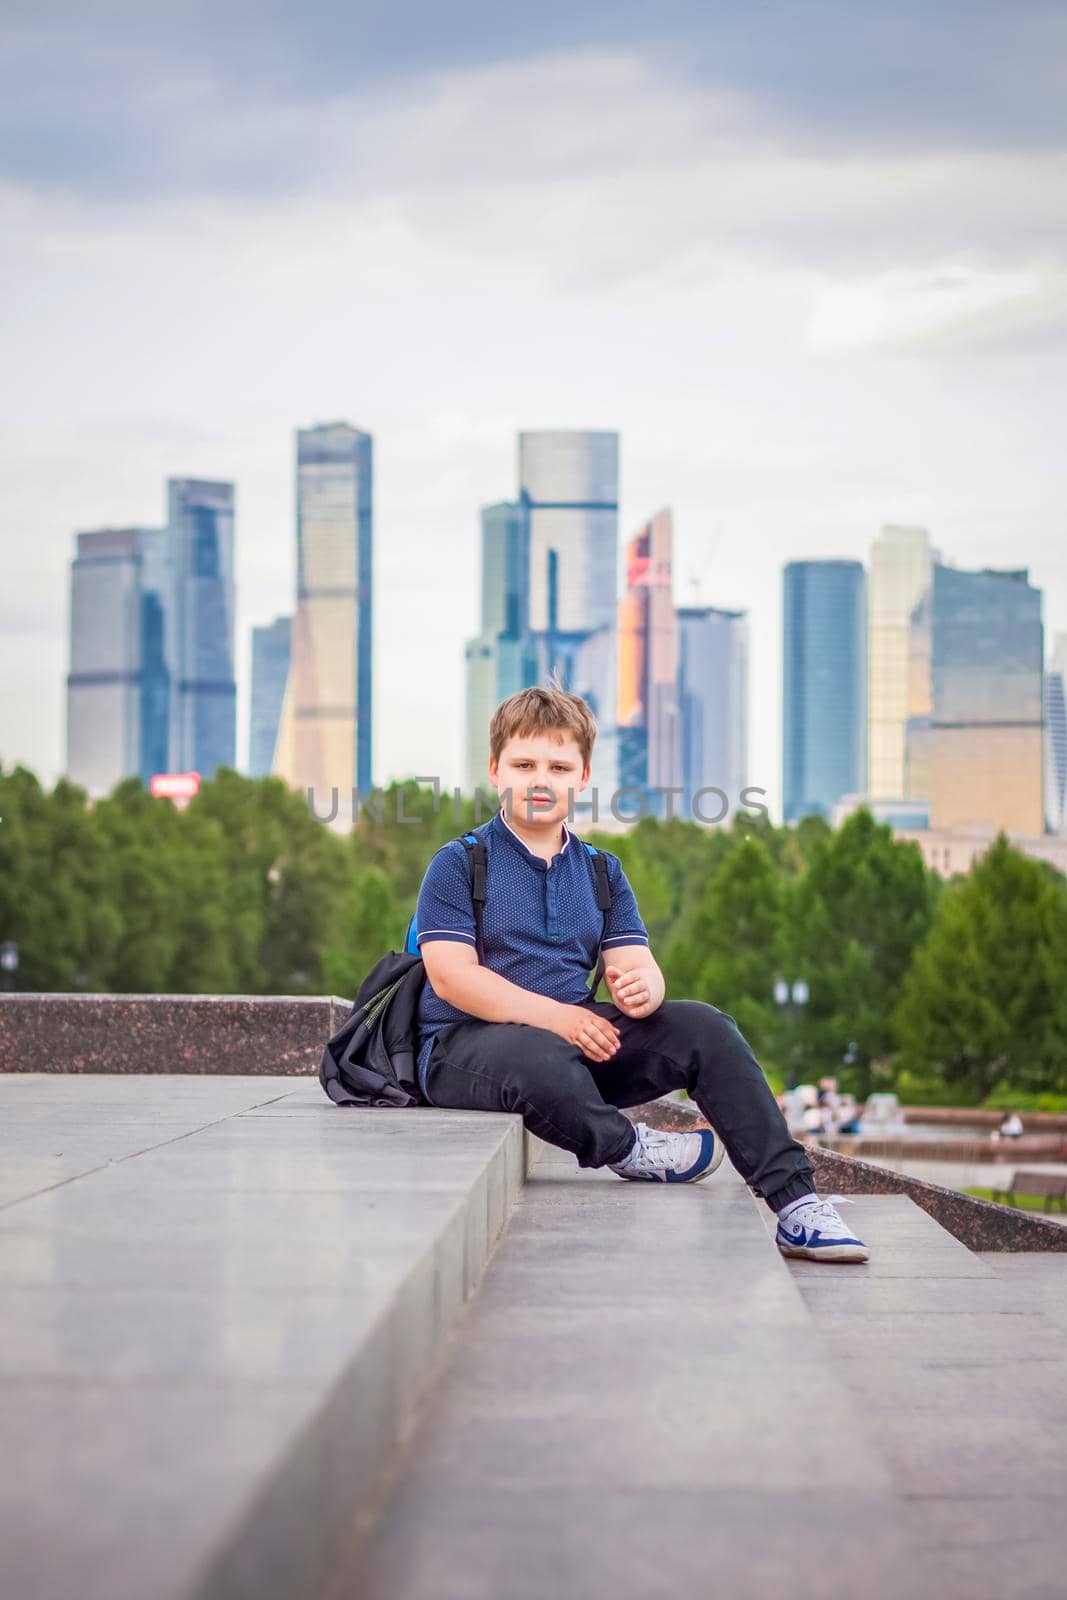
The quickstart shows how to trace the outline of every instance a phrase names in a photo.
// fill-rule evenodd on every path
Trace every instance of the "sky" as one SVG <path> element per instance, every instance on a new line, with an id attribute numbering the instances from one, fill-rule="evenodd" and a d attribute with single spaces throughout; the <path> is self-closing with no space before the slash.
<path id="1" fill-rule="evenodd" d="M 342 418 L 375 435 L 375 781 L 434 773 L 447 785 L 463 782 L 463 641 L 478 628 L 479 506 L 513 493 L 520 428 L 612 428 L 621 432 L 621 543 L 663 504 L 675 511 L 676 601 L 749 609 L 751 621 L 750 777 L 779 809 L 781 568 L 788 559 L 867 556 L 882 523 L 919 522 L 957 566 L 1027 566 L 1044 593 L 1046 634 L 1067 629 L 1067 488 L 1063 439 L 1067 302 L 1067 7 L 1037 0 L 771 3 L 456 4 L 94 3 L 6 0 L 0 41 L 0 763 L 24 762 L 50 784 L 63 770 L 70 559 L 77 530 L 161 523 L 167 475 L 225 477 L 237 483 L 239 753 L 244 754 L 251 629 L 294 604 L 294 429 Z"/>

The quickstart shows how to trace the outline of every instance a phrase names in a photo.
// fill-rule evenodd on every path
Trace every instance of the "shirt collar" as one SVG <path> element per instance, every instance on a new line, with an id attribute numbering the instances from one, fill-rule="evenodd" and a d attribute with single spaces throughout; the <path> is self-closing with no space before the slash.
<path id="1" fill-rule="evenodd" d="M 504 808 L 503 805 L 493 819 L 497 831 L 502 833 L 513 846 L 529 860 L 547 868 L 549 864 L 541 857 L 532 852 L 515 831 L 504 815 Z M 561 849 L 554 855 L 553 860 L 564 854 L 570 842 L 571 834 L 565 821 L 562 822 L 563 842 Z"/>

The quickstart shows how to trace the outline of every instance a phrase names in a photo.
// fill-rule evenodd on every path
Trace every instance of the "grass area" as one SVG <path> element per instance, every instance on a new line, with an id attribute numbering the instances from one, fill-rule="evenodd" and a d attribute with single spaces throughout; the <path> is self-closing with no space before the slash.
<path id="1" fill-rule="evenodd" d="M 1015 1200 L 1015 1209 L 1044 1212 L 1046 1202 L 1044 1197 L 1038 1196 L 1016 1195 Z M 969 1188 L 961 1192 L 970 1196 L 987 1200 L 995 1200 L 994 1190 L 986 1188 Z M 1059 1203 L 1056 1204 L 1056 1213 L 1060 1211 Z"/>

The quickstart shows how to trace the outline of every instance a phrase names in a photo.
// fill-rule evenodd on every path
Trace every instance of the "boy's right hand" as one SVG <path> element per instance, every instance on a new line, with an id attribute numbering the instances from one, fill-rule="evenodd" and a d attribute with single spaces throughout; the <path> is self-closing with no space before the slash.
<path id="1" fill-rule="evenodd" d="M 614 1024 L 582 1005 L 569 1005 L 560 1003 L 558 1007 L 558 1018 L 552 1030 L 572 1044 L 576 1044 L 587 1057 L 595 1061 L 609 1061 L 620 1047 L 620 1034 Z"/>

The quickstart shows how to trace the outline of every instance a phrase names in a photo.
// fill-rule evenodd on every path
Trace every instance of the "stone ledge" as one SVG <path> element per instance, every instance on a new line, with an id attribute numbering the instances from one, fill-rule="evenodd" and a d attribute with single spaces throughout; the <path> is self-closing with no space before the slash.
<path id="1" fill-rule="evenodd" d="M 332 996 L 299 997 L 172 995 L 17 994 L 0 996 L 0 1072 L 109 1073 L 179 1073 L 225 1075 L 295 1075 L 317 1073 L 325 1043 L 349 1013 L 351 1001 Z"/>
<path id="2" fill-rule="evenodd" d="M 807 1145 L 821 1190 L 871 1194 L 905 1194 L 972 1251 L 1067 1252 L 1067 1227 L 1043 1217 L 970 1196 L 851 1157 Z"/>

